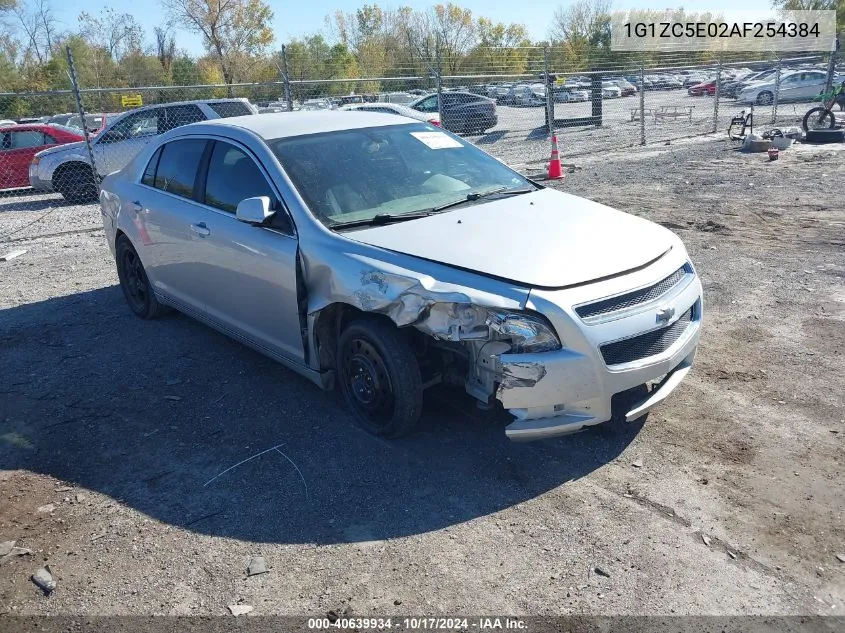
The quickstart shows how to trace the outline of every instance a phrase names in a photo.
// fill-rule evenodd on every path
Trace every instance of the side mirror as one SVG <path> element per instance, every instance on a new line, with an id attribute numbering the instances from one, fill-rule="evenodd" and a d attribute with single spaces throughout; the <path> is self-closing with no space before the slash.
<path id="1" fill-rule="evenodd" d="M 240 221 L 250 224 L 262 224 L 275 213 L 270 208 L 270 198 L 265 196 L 244 199 L 237 205 L 236 212 L 236 218 Z"/>

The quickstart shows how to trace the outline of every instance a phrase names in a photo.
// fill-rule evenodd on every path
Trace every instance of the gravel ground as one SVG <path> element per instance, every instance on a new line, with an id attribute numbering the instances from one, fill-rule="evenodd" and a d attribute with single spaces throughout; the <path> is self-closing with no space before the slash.
<path id="1" fill-rule="evenodd" d="M 585 158 L 559 187 L 663 223 L 683 236 L 705 286 L 705 326 L 696 366 L 684 384 L 641 425 L 608 426 L 553 441 L 511 445 L 499 425 L 484 421 L 460 392 L 441 390 L 429 394 L 420 433 L 401 441 L 383 442 L 358 430 L 335 395 L 322 393 L 304 379 L 182 315 L 144 323 L 131 315 L 116 285 L 116 274 L 93 207 L 64 207 L 45 195 L 5 199 L 0 206 L 0 237 L 17 231 L 0 250 L 28 250 L 0 268 L 0 541 L 14 540 L 34 553 L 0 563 L 0 613 L 88 615 L 125 614 L 228 614 L 227 604 L 253 605 L 255 614 L 434 614 L 842 614 L 845 585 L 842 454 L 845 431 L 845 216 L 842 203 L 845 152 L 841 146 L 797 146 L 771 164 L 763 155 L 738 155 L 725 140 L 706 138 Z M 46 598 L 28 578 L 47 562 L 59 586 Z M 248 578 L 246 568 L 256 554 L 265 558 L 269 572 Z M 235 464 L 277 445 L 273 450 L 220 475 Z M 21 228 L 50 209 L 51 214 L 33 226 Z"/>

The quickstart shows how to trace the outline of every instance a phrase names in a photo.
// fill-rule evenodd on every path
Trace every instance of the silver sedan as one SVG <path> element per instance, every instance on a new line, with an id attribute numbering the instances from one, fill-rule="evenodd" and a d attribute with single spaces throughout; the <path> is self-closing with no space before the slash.
<path id="1" fill-rule="evenodd" d="M 100 199 L 104 227 L 126 301 L 137 316 L 153 319 L 174 307 L 275 359 L 326 389 L 338 386 L 364 429 L 392 438 L 410 433 L 420 418 L 424 389 L 442 382 L 461 386 L 485 408 L 502 407 L 514 416 L 505 433 L 517 441 L 559 435 L 613 419 L 636 420 L 666 397 L 689 372 L 701 330 L 701 285 L 678 237 L 654 223 L 534 183 L 464 140 L 427 123 L 381 113 L 326 111 L 245 116 L 187 125 L 156 138 L 123 169 L 104 178 Z"/>

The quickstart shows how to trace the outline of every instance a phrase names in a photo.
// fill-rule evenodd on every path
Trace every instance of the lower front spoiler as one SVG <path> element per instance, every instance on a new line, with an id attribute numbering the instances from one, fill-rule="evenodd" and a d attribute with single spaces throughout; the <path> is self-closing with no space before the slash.
<path id="1" fill-rule="evenodd" d="M 561 415 L 530 419 L 518 419 L 506 427 L 505 434 L 511 441 L 528 441 L 551 438 L 578 432 L 589 426 L 597 425 L 607 421 L 587 415 L 568 413 L 562 413 Z M 683 380 L 689 372 L 692 366 L 692 356 L 685 359 L 665 376 L 661 382 L 643 399 L 633 404 L 623 418 L 629 423 L 642 417 L 652 408 L 664 400 Z"/>

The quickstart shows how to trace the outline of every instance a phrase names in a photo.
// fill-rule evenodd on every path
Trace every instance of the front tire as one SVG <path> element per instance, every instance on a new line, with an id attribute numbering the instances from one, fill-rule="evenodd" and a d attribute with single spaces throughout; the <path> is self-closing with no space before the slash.
<path id="1" fill-rule="evenodd" d="M 836 125 L 836 120 L 832 111 L 824 107 L 816 107 L 809 110 L 805 115 L 803 119 L 802 125 L 805 132 L 812 130 L 823 129 L 834 129 Z"/>
<path id="2" fill-rule="evenodd" d="M 116 256 L 117 270 L 121 288 L 128 305 L 134 314 L 144 319 L 152 319 L 157 318 L 167 313 L 169 309 L 158 302 L 140 259 L 136 251 L 127 237 L 121 234 L 116 243 Z"/>
<path id="3" fill-rule="evenodd" d="M 423 386 L 419 368 L 415 355 L 403 333 L 387 322 L 370 318 L 362 318 L 350 323 L 341 334 L 338 344 L 337 362 L 340 387 L 346 401 L 362 428 L 371 434 L 386 438 L 398 438 L 410 434 L 418 424 L 421 415 Z"/>
<path id="4" fill-rule="evenodd" d="M 79 164 L 59 168 L 55 173 L 52 180 L 54 190 L 59 192 L 70 204 L 77 204 L 96 201 L 99 195 L 98 186 L 91 168 L 87 165 Z"/>

